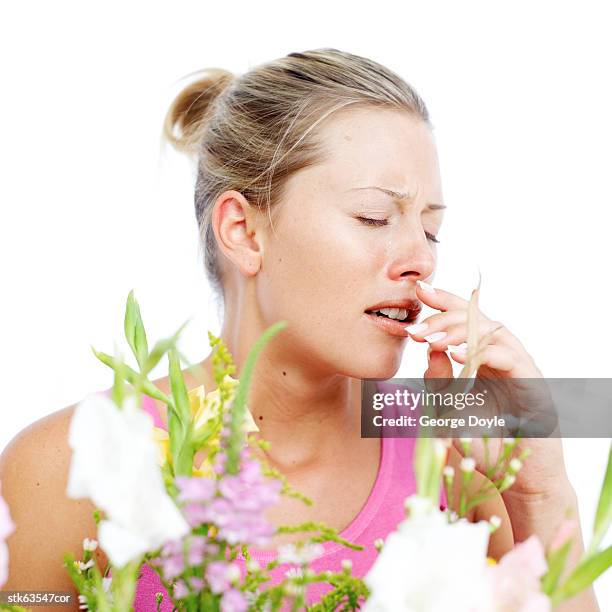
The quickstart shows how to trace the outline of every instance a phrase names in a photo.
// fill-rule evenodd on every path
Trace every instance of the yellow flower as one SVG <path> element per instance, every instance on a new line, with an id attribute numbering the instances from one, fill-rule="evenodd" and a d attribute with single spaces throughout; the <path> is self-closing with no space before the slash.
<path id="1" fill-rule="evenodd" d="M 211 392 L 207 401 L 204 384 L 199 386 L 193 389 L 188 392 L 189 403 L 194 426 L 194 431 L 198 429 L 215 416 L 218 412 L 218 401 L 215 407 Z"/>
<path id="2" fill-rule="evenodd" d="M 220 405 L 220 390 L 216 389 L 206 395 L 204 384 L 188 391 L 188 397 L 194 433 L 200 430 L 219 415 Z M 172 461 L 169 444 L 169 436 L 168 431 L 162 428 L 154 427 L 154 438 L 158 451 L 158 461 L 161 466 Z M 194 461 L 193 476 L 214 477 L 212 466 L 208 458 L 208 453 L 200 463 L 199 467 L 195 467 L 196 461 L 199 455 L 197 452 Z M 245 435 L 259 430 L 248 408 L 245 414 Z M 220 446 L 219 435 L 207 440 L 207 445 L 209 451 Z M 234 389 L 240 382 L 227 374 L 223 381 Z M 231 407 L 232 400 L 229 403 Z"/>
<path id="3" fill-rule="evenodd" d="M 247 406 L 247 409 L 245 415 L 245 432 L 246 434 L 260 431 L 254 420 L 252 415 L 250 411 Z"/>
<path id="4" fill-rule="evenodd" d="M 205 478 L 214 478 L 215 474 L 213 469 L 212 464 L 208 457 L 205 457 L 202 461 L 199 468 L 197 468 L 194 466 L 192 474 L 194 476 Z M 194 460 L 195 463 L 195 457 Z"/>
<path id="5" fill-rule="evenodd" d="M 201 385 L 191 390 L 188 394 L 193 422 L 194 431 L 198 430 L 206 424 L 210 420 L 218 416 L 220 407 L 220 392 L 218 388 L 206 394 L 204 385 Z M 259 430 L 247 406 L 245 417 L 245 433 L 249 433 L 259 431 Z M 232 388 L 236 387 L 240 382 L 227 374 L 223 381 Z M 233 400 L 228 403 L 231 405 Z"/>
<path id="6" fill-rule="evenodd" d="M 171 457 L 169 445 L 169 437 L 168 433 L 165 429 L 157 427 L 153 427 L 154 440 L 157 446 L 158 454 L 158 462 L 161 467 L 166 463 L 171 463 Z"/>

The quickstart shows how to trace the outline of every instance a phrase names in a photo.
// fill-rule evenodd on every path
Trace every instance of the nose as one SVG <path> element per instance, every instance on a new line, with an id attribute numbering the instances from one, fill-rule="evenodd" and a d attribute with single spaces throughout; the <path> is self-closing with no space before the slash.
<path id="1" fill-rule="evenodd" d="M 389 257 L 388 276 L 393 280 L 401 281 L 410 279 L 414 283 L 418 280 L 426 281 L 433 276 L 436 266 L 436 256 L 434 243 L 428 240 L 422 227 L 417 228 L 412 226 L 409 230 L 405 231 L 401 238 L 395 238 L 389 246 L 388 251 Z"/>

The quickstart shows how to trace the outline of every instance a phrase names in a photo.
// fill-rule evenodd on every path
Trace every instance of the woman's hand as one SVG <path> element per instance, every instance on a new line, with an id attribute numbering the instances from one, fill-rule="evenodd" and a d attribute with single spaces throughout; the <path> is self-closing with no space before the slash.
<path id="1" fill-rule="evenodd" d="M 479 339 L 492 331 L 480 356 L 480 362 L 471 391 L 475 393 L 480 389 L 491 389 L 500 378 L 508 398 L 499 398 L 493 393 L 488 394 L 486 413 L 503 412 L 504 403 L 520 407 L 523 417 L 528 412 L 537 416 L 550 409 L 551 397 L 541 393 L 538 383 L 525 385 L 519 379 L 540 379 L 543 387 L 547 388 L 541 372 L 520 341 L 499 321 L 491 320 L 477 308 L 475 322 Z M 530 519 L 524 513 L 536 508 L 542 512 L 542 502 L 546 499 L 546 515 L 552 503 L 559 506 L 554 512 L 560 511 L 559 524 L 568 503 L 571 505 L 573 491 L 567 477 L 563 460 L 561 441 L 558 437 L 545 438 L 525 438 L 516 446 L 519 452 L 526 446 L 531 454 L 517 475 L 515 485 L 503 495 L 515 529 L 515 537 L 519 540 L 529 535 L 516 529 L 522 522 L 529 531 Z M 445 351 L 449 345 L 458 345 L 468 341 L 468 313 L 469 301 L 446 291 L 431 288 L 419 282 L 416 296 L 424 303 L 439 312 L 421 321 L 428 327 L 413 333 L 407 330 L 416 342 L 429 342 L 427 378 L 453 378 L 452 363 Z M 479 471 L 486 473 L 484 446 L 481 441 L 475 439 L 472 444 L 472 452 Z M 461 364 L 466 362 L 467 354 L 450 350 L 452 359 Z M 499 445 L 499 439 L 491 439 L 490 450 L 495 458 L 495 441 Z M 549 515 L 547 520 L 554 522 L 555 517 Z M 461 445 L 456 441 L 457 448 L 461 451 Z M 549 525 L 554 530 L 558 525 Z"/>

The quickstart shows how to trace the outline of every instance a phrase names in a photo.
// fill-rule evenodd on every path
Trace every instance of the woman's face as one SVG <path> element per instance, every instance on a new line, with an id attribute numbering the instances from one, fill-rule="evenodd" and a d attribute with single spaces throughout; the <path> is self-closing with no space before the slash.
<path id="1" fill-rule="evenodd" d="M 372 108 L 341 111 L 327 122 L 320 135 L 326 153 L 324 162 L 295 173 L 287 182 L 283 200 L 274 214 L 274 228 L 265 235 L 262 267 L 257 275 L 257 296 L 262 316 L 268 325 L 283 318 L 289 325 L 282 334 L 287 350 L 300 364 L 311 367 L 321 374 L 338 373 L 356 378 L 391 378 L 398 370 L 407 335 L 402 328 L 417 319 L 420 303 L 414 304 L 416 280 L 431 281 L 436 265 L 435 237 L 441 226 L 443 211 L 435 207 L 443 204 L 438 160 L 433 136 L 425 123 L 405 112 Z M 402 325 L 383 316 L 367 313 L 373 309 L 395 304 L 410 308 L 407 314 L 410 319 Z M 396 194 L 410 194 L 403 200 Z"/>

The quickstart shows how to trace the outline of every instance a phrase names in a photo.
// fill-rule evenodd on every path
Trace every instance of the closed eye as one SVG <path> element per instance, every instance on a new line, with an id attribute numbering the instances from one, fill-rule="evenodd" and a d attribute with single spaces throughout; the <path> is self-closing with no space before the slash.
<path id="1" fill-rule="evenodd" d="M 385 219 L 376 219 L 359 216 L 355 218 L 357 218 L 362 224 L 374 227 L 384 226 L 388 224 L 388 221 Z M 440 241 L 434 235 L 426 231 L 425 234 L 430 241 L 439 245 Z"/>
<path id="2" fill-rule="evenodd" d="M 376 219 L 358 216 L 357 219 L 366 225 L 375 226 L 380 226 L 387 225 L 387 222 L 388 223 L 386 219 Z"/>

